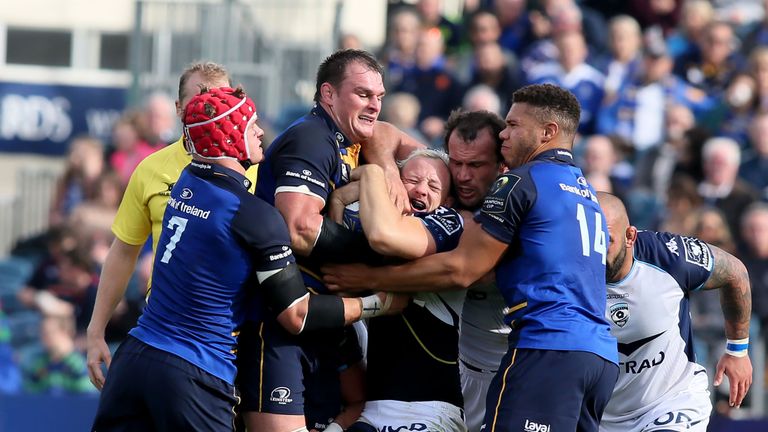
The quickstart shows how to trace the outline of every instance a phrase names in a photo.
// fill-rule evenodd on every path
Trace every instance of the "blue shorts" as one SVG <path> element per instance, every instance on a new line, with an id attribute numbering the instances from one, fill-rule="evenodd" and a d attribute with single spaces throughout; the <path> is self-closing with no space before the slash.
<path id="1" fill-rule="evenodd" d="M 132 336 L 128 336 L 118 349 L 111 363 L 101 395 L 99 405 L 93 425 L 92 431 L 141 431 L 162 430 L 207 431 L 233 431 L 234 409 L 238 401 L 234 387 L 225 381 L 206 372 L 184 359 L 146 344 Z"/>
<path id="2" fill-rule="evenodd" d="M 313 332 L 297 336 L 289 334 L 276 321 L 268 320 L 261 323 L 246 323 L 241 330 L 238 345 L 238 371 L 237 384 L 242 398 L 241 411 L 260 412 L 289 415 L 304 415 L 310 424 L 325 422 L 339 413 L 342 405 L 339 381 L 339 372 L 349 365 L 359 362 L 362 356 L 354 329 L 350 326 L 343 329 Z"/>
<path id="3" fill-rule="evenodd" d="M 564 430 L 586 432 L 597 432 L 600 419 L 610 398 L 619 373 L 617 365 L 589 352 L 518 349 L 511 348 L 502 359 L 499 369 L 491 384 L 487 397 L 484 432 L 508 432 L 515 431 Z"/>

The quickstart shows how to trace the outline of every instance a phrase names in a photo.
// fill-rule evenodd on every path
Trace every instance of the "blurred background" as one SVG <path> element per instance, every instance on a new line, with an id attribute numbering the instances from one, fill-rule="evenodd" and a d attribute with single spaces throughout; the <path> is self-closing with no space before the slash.
<path id="1" fill-rule="evenodd" d="M 727 407 L 727 384 L 711 391 L 715 408 L 710 431 L 767 431 L 765 363 L 768 304 L 768 0 L 109 0 L 27 0 L 0 7 L 0 430 L 87 430 L 99 397 L 86 378 L 83 334 L 90 316 L 101 265 L 112 240 L 110 225 L 130 175 L 141 159 L 180 137 L 180 125 L 175 113 L 179 74 L 192 61 L 209 60 L 223 64 L 256 102 L 268 145 L 272 138 L 311 107 L 316 68 L 327 55 L 340 48 L 364 48 L 376 54 L 384 66 L 387 91 L 381 116 L 432 147 L 441 148 L 443 124 L 453 109 L 485 109 L 505 115 L 513 92 L 525 84 L 551 82 L 573 91 L 583 108 L 575 154 L 593 186 L 624 198 L 635 226 L 697 236 L 742 258 L 751 274 L 753 301 L 751 349 L 755 380 L 747 400 L 739 411 Z M 725 342 L 718 293 L 705 292 L 691 295 L 698 359 L 712 374 Z M 146 248 L 126 295 L 108 329 L 108 340 L 115 348 L 140 315 L 151 262 L 151 247 Z"/>

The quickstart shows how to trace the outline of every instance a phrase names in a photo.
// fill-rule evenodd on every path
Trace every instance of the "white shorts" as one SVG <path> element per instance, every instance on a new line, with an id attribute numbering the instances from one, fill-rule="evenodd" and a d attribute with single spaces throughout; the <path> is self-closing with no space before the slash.
<path id="1" fill-rule="evenodd" d="M 478 371 L 470 369 L 465 365 L 463 361 L 459 361 L 459 366 L 462 390 L 464 401 L 464 407 L 467 429 L 470 432 L 479 432 L 483 422 L 485 413 L 486 396 L 495 372 L 487 371 Z"/>
<path id="2" fill-rule="evenodd" d="M 709 391 L 707 389 L 707 375 L 703 374 L 703 387 L 696 382 L 689 391 L 682 392 L 663 402 L 657 407 L 638 417 L 620 422 L 600 422 L 599 432 L 614 432 L 637 431 L 641 432 L 668 431 L 706 432 L 712 408 Z M 702 381 L 701 377 L 696 380 Z"/>
<path id="3" fill-rule="evenodd" d="M 466 426 L 464 422 L 462 410 L 454 405 L 444 402 L 408 402 L 389 400 L 367 401 L 358 421 L 364 422 L 374 426 L 377 430 L 441 432 L 467 432 Z"/>

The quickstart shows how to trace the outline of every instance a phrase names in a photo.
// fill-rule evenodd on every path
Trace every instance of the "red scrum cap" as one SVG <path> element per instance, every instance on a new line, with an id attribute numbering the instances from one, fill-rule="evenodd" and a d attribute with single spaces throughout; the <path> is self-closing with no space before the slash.
<path id="1" fill-rule="evenodd" d="M 186 106 L 183 119 L 185 148 L 189 153 L 212 159 L 233 158 L 239 161 L 246 161 L 250 160 L 247 131 L 251 124 L 257 120 L 256 108 L 254 102 L 246 96 L 242 88 L 234 89 L 227 87 L 209 89 L 193 97 Z"/>

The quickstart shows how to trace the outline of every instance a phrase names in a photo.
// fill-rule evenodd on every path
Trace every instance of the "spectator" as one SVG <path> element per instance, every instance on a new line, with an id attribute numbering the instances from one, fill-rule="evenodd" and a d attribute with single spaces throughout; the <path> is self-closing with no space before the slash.
<path id="1" fill-rule="evenodd" d="M 488 111 L 500 115 L 502 104 L 501 100 L 496 92 L 490 87 L 484 84 L 480 84 L 472 87 L 465 93 L 462 104 L 462 109 L 466 111 Z"/>
<path id="2" fill-rule="evenodd" d="M 757 109 L 761 112 L 768 111 L 768 47 L 764 46 L 760 46 L 751 52 L 749 60 L 750 71 L 755 80 L 756 84 Z"/>
<path id="3" fill-rule="evenodd" d="M 75 349 L 75 320 L 73 316 L 64 314 L 65 315 L 44 315 L 40 325 L 40 336 L 44 351 L 24 366 L 24 386 L 27 391 L 35 393 L 42 393 L 56 395 L 69 394 L 92 393 L 96 390 L 89 382 L 85 356 Z"/>
<path id="4" fill-rule="evenodd" d="M 665 202 L 671 179 L 676 170 L 679 163 L 684 159 L 689 157 L 688 146 L 689 142 L 686 138 L 686 132 L 695 126 L 695 120 L 693 114 L 685 105 L 678 104 L 667 105 L 664 135 L 664 140 L 661 145 L 651 148 L 638 159 L 636 166 L 635 186 L 649 191 L 662 202 Z"/>
<path id="5" fill-rule="evenodd" d="M 439 139 L 443 131 L 443 124 L 452 109 L 459 106 L 461 102 L 462 89 L 459 83 L 447 69 L 445 63 L 443 39 L 439 30 L 435 27 L 421 30 L 416 51 L 416 66 L 404 74 L 402 82 L 392 90 L 399 92 L 403 91 L 412 94 L 417 97 L 421 106 L 421 111 L 419 117 L 419 128 L 429 141 Z"/>
<path id="6" fill-rule="evenodd" d="M 497 17 L 489 11 L 485 10 L 481 10 L 468 17 L 468 48 L 459 53 L 454 55 L 450 58 L 451 66 L 457 78 L 464 84 L 468 84 L 475 74 L 478 66 L 476 60 L 476 56 L 475 52 L 483 45 L 492 43 L 497 44 L 502 31 Z M 506 63 L 508 68 L 520 74 L 520 66 L 516 55 L 511 51 L 501 46 L 505 64 Z"/>
<path id="7" fill-rule="evenodd" d="M 528 45 L 532 39 L 532 29 L 527 10 L 527 0 L 494 0 L 494 14 L 498 17 L 501 28 L 501 34 L 499 38 L 499 42 L 502 47 L 513 52 L 518 56 L 522 55 L 523 51 Z"/>
<path id="8" fill-rule="evenodd" d="M 443 4 L 442 0 L 418 0 L 416 4 L 416 8 L 425 27 L 434 27 L 439 29 L 443 39 L 447 52 L 452 53 L 458 48 L 463 39 L 462 30 L 460 26 L 447 19 L 442 13 L 443 9 Z"/>
<path id="9" fill-rule="evenodd" d="M 697 191 L 697 184 L 692 178 L 684 174 L 678 174 L 672 177 L 667 194 L 666 206 L 666 210 L 660 222 L 658 231 L 673 232 L 679 233 L 683 235 L 693 235 L 696 223 L 696 213 L 702 204 L 702 200 Z"/>
<path id="10" fill-rule="evenodd" d="M 768 45 L 768 1 L 764 0 L 762 2 L 763 16 L 762 20 L 756 23 L 747 31 L 742 48 L 743 52 L 751 52 L 756 48 Z"/>
<path id="11" fill-rule="evenodd" d="M 768 334 L 765 330 L 768 326 L 768 204 L 760 202 L 752 205 L 746 210 L 741 219 L 741 242 L 745 246 L 741 254 L 742 259 L 748 270 L 752 287 L 753 311 L 760 320 L 764 335 L 768 339 Z"/>
<path id="12" fill-rule="evenodd" d="M 739 217 L 748 206 L 757 199 L 757 192 L 745 182 L 737 177 L 740 161 L 741 152 L 737 143 L 729 138 L 718 137 L 707 140 L 702 151 L 702 156 L 704 171 L 704 180 L 699 184 L 698 191 L 706 203 L 714 206 L 721 210 L 725 215 L 728 223 L 728 227 L 731 232 L 740 232 L 739 225 Z"/>
<path id="13" fill-rule="evenodd" d="M 510 62 L 502 50 L 500 45 L 494 42 L 490 42 L 476 47 L 474 53 L 474 58 L 475 68 L 469 86 L 485 85 L 493 89 L 500 101 L 504 102 L 501 110 L 508 111 L 511 101 L 511 95 L 516 89 L 520 87 L 522 78 L 520 74 L 519 66 L 516 61 Z"/>
<path id="14" fill-rule="evenodd" d="M 632 168 L 625 163 L 625 168 L 623 173 L 620 165 L 620 153 L 613 142 L 610 137 L 603 135 L 592 135 L 585 141 L 583 172 L 588 182 L 593 185 L 596 191 L 601 191 L 608 192 L 618 197 L 623 200 L 626 196 L 632 179 L 632 173 L 626 171 Z M 599 183 L 595 184 L 592 179 L 596 179 Z"/>
<path id="15" fill-rule="evenodd" d="M 31 308 L 35 308 L 35 298 L 37 292 L 45 290 L 47 287 L 56 285 L 60 283 L 60 274 L 59 267 L 64 255 L 77 247 L 79 240 L 74 228 L 67 225 L 57 225 L 51 227 L 44 236 L 46 244 L 46 248 L 41 259 L 40 259 L 31 276 L 24 286 L 17 294 L 17 299 L 25 306 Z"/>
<path id="16" fill-rule="evenodd" d="M 394 88 L 402 82 L 405 73 L 415 67 L 416 59 L 416 50 L 422 25 L 421 19 L 416 11 L 409 7 L 401 7 L 395 11 L 391 17 L 387 42 L 380 57 L 386 71 L 387 87 Z"/>
<path id="17" fill-rule="evenodd" d="M 103 144 L 97 139 L 86 136 L 82 136 L 72 139 L 67 157 L 64 173 L 55 190 L 51 208 L 50 225 L 57 225 L 65 221 L 74 208 L 95 195 L 96 184 L 99 177 L 104 172 L 104 151 Z"/>
<path id="18" fill-rule="evenodd" d="M 662 29 L 664 34 L 667 35 L 678 26 L 680 11 L 683 0 L 630 0 L 629 5 L 630 15 L 636 17 L 643 29 L 654 26 L 658 26 Z"/>
<path id="19" fill-rule="evenodd" d="M 732 138 L 741 144 L 743 150 L 746 148 L 749 137 L 749 125 L 755 113 L 758 101 L 756 89 L 756 81 L 749 73 L 738 73 L 728 85 L 720 103 L 719 116 L 711 122 L 716 125 L 715 129 L 718 135 Z"/>
<path id="20" fill-rule="evenodd" d="M 611 57 L 602 71 L 606 74 L 604 88 L 606 98 L 612 100 L 620 89 L 624 87 L 625 83 L 629 78 L 634 76 L 641 63 L 642 36 L 640 26 L 634 18 L 626 15 L 619 15 L 609 20 L 609 46 Z"/>
<path id="21" fill-rule="evenodd" d="M 533 83 L 549 83 L 558 85 L 572 92 L 578 100 L 582 109 L 578 132 L 582 134 L 591 134 L 594 129 L 595 118 L 598 112 L 603 95 L 604 75 L 594 68 L 586 63 L 587 49 L 583 35 L 579 32 L 571 31 L 559 35 L 556 39 L 559 54 L 558 61 L 547 63 L 537 67 L 530 72 L 529 81 Z"/>
<path id="22" fill-rule="evenodd" d="M 418 129 L 418 118 L 421 107 L 417 98 L 411 94 L 403 92 L 399 92 L 388 96 L 383 100 L 382 105 L 381 119 L 390 123 L 409 135 L 421 142 L 426 144 L 430 142 L 427 139 Z"/>
<path id="23" fill-rule="evenodd" d="M 764 112 L 759 114 L 753 118 L 749 126 L 749 131 L 750 143 L 752 148 L 748 158 L 741 165 L 739 171 L 739 176 L 751 186 L 759 191 L 763 199 L 768 200 L 768 112 Z"/>
<path id="24" fill-rule="evenodd" d="M 736 254 L 736 250 L 734 238 L 728 227 L 725 217 L 721 211 L 713 207 L 706 206 L 696 211 L 696 217 L 697 221 L 692 235 L 731 254 Z"/>
<path id="25" fill-rule="evenodd" d="M 143 124 L 146 126 L 142 132 L 142 137 L 151 147 L 156 148 L 163 147 L 174 140 L 178 135 L 179 132 L 176 126 L 175 112 L 173 100 L 165 93 L 160 92 L 156 92 L 149 95 L 145 104 L 143 112 Z"/>
<path id="26" fill-rule="evenodd" d="M 705 27 L 702 37 L 699 41 L 699 53 L 680 57 L 675 65 L 675 74 L 686 80 L 690 84 L 703 90 L 711 96 L 720 96 L 734 77 L 744 66 L 744 60 L 737 48 L 739 43 L 730 24 L 722 21 L 712 21 Z"/>
<path id="27" fill-rule="evenodd" d="M 124 185 L 127 184 L 130 177 L 138 164 L 147 156 L 156 150 L 141 138 L 139 126 L 139 113 L 127 113 L 118 120 L 113 127 L 112 138 L 113 151 L 109 158 L 110 166 L 120 177 Z"/>
<path id="28" fill-rule="evenodd" d="M 699 51 L 698 42 L 703 36 L 704 30 L 714 17 L 714 11 L 710 0 L 688 0 L 682 5 L 680 24 L 667 38 L 667 43 L 670 54 L 675 61 L 682 57 L 692 57 L 698 55 Z"/>
<path id="29" fill-rule="evenodd" d="M 636 75 L 630 78 L 614 99 L 607 98 L 598 114 L 597 121 L 597 133 L 615 133 L 630 141 L 639 155 L 663 143 L 664 129 L 665 114 L 668 103 L 684 104 L 695 113 L 708 111 L 714 103 L 703 91 L 692 87 L 671 74 L 673 65 L 672 60 L 665 48 L 663 40 L 657 35 L 650 33 L 647 39 L 641 67 L 636 71 Z"/>

